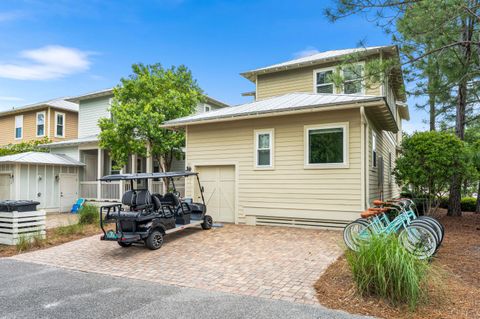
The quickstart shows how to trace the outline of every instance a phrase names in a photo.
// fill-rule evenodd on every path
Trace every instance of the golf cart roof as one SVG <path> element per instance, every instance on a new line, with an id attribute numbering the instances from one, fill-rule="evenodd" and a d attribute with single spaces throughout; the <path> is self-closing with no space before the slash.
<path id="1" fill-rule="evenodd" d="M 103 181 L 111 181 L 128 180 L 151 179 L 162 178 L 185 177 L 194 175 L 198 175 L 198 173 L 190 171 L 176 171 L 174 172 L 148 173 L 124 174 L 118 174 L 108 175 L 103 177 L 98 180 Z"/>

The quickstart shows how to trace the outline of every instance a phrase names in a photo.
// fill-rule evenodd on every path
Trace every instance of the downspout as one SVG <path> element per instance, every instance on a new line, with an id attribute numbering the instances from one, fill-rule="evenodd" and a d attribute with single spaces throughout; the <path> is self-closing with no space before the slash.
<path id="1" fill-rule="evenodd" d="M 368 144 L 367 137 L 368 121 L 365 114 L 365 110 L 364 106 L 360 106 L 361 124 L 361 195 L 362 201 L 361 206 L 362 210 L 366 209 L 368 204 L 369 190 L 368 191 L 369 186 L 368 179 L 368 152 L 366 151 Z"/>

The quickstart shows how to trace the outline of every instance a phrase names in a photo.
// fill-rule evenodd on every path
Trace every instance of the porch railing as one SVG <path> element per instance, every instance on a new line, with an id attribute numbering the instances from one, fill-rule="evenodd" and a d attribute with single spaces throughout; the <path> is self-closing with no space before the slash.
<path id="1" fill-rule="evenodd" d="M 101 199 L 118 200 L 120 199 L 120 183 L 118 182 L 101 182 Z"/>
<path id="2" fill-rule="evenodd" d="M 98 198 L 97 193 L 97 181 L 81 181 L 80 184 L 80 197 L 85 198 L 93 199 L 97 199 Z"/>

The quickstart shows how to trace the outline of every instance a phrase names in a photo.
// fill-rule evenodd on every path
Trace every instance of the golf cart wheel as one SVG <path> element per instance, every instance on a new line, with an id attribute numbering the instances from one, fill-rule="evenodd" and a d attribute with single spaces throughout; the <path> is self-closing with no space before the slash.
<path id="1" fill-rule="evenodd" d="M 130 247 L 132 244 L 133 243 L 118 242 L 117 242 L 119 246 L 123 247 L 124 248 Z"/>
<path id="2" fill-rule="evenodd" d="M 162 232 L 158 230 L 153 230 L 155 231 L 152 231 L 145 241 L 146 246 L 151 250 L 156 250 L 160 248 L 162 246 L 163 242 L 163 238 L 164 236 Z"/>
<path id="3" fill-rule="evenodd" d="M 211 216 L 209 215 L 205 215 L 204 217 L 204 221 L 201 225 L 202 229 L 207 230 L 211 229 L 213 224 L 213 220 Z"/>

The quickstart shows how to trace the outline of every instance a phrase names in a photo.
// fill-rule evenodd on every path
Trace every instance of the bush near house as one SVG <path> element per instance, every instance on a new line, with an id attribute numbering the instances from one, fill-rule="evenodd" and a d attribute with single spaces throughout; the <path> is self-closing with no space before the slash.
<path id="1" fill-rule="evenodd" d="M 401 245 L 395 235 L 385 236 L 383 235 L 373 236 L 371 241 L 361 247 L 359 252 L 347 251 L 345 255 L 355 283 L 358 291 L 363 296 L 377 296 L 385 299 L 394 305 L 407 304 L 412 311 L 426 296 L 426 285 L 430 277 L 430 266 L 428 262 L 419 260 L 412 255 Z"/>
<path id="2" fill-rule="evenodd" d="M 47 137 L 44 138 L 39 140 L 36 140 L 24 142 L 23 142 L 16 144 L 11 144 L 1 147 L 0 148 L 0 156 L 12 155 L 20 153 L 33 151 L 36 152 L 48 152 L 48 149 L 40 147 L 38 146 L 40 145 L 49 143 L 52 141 Z"/>
<path id="3" fill-rule="evenodd" d="M 465 212 L 475 212 L 477 200 L 475 197 L 463 197 L 461 200 L 461 210 Z M 440 208 L 448 209 L 449 199 L 448 197 L 444 197 L 440 198 Z"/>
<path id="4" fill-rule="evenodd" d="M 79 224 L 83 225 L 90 224 L 94 224 L 99 222 L 99 211 L 97 207 L 93 205 L 89 204 L 86 204 L 80 209 L 79 214 Z"/>

